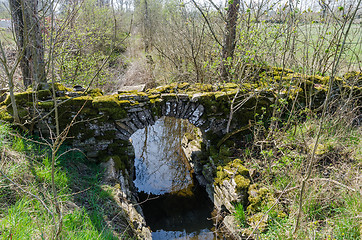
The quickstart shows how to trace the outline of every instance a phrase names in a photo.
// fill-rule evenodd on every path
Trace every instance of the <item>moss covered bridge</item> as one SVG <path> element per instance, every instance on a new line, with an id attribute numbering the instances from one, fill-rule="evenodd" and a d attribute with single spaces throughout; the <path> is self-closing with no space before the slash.
<path id="1" fill-rule="evenodd" d="M 97 89 L 78 91 L 57 84 L 55 89 L 59 113 L 59 121 L 62 129 L 71 126 L 67 136 L 69 144 L 84 150 L 89 158 L 113 155 L 125 156 L 124 152 L 129 146 L 129 137 L 137 130 L 153 124 L 158 118 L 165 116 L 186 119 L 191 123 L 200 128 L 206 141 L 213 145 L 224 136 L 228 125 L 230 132 L 239 129 L 256 120 L 256 116 L 265 116 L 270 115 L 275 99 L 285 99 L 287 103 L 292 104 L 292 100 L 298 98 L 297 103 L 303 108 L 306 104 L 306 99 L 312 100 L 316 108 L 323 102 L 329 77 L 307 76 L 276 68 L 273 68 L 259 75 L 258 85 L 248 83 L 239 85 L 230 83 L 216 85 L 202 84 L 176 83 L 142 91 L 120 91 L 116 94 L 104 95 L 101 90 Z M 33 91 L 29 90 L 15 95 L 21 121 L 38 134 L 48 135 L 55 131 L 54 104 L 51 91 L 47 90 Z M 12 109 L 9 96 L 0 100 L 0 120 L 12 121 Z M 344 91 L 354 90 L 359 97 L 362 89 L 355 87 L 346 87 L 344 79 L 336 79 L 335 83 L 339 90 Z M 238 111 L 230 113 L 235 105 L 240 105 Z M 284 75 L 280 77 L 282 70 Z M 128 161 L 122 161 L 123 165 Z"/>

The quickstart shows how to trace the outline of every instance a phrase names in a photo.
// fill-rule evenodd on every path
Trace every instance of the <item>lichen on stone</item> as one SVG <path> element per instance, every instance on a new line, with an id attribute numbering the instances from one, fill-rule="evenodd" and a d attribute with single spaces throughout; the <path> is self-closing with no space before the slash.
<path id="1" fill-rule="evenodd" d="M 236 184 L 236 188 L 237 192 L 242 193 L 244 193 L 248 188 L 250 184 L 249 173 L 248 169 L 247 169 L 242 165 L 242 161 L 239 159 L 233 159 L 235 160 L 229 162 L 226 166 L 218 166 L 216 170 L 216 176 L 214 180 L 214 184 L 219 185 L 221 185 L 224 180 L 229 180 L 233 178 Z"/>

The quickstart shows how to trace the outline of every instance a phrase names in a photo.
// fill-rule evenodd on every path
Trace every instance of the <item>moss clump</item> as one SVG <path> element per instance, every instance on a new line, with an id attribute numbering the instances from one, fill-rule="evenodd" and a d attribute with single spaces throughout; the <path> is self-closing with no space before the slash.
<path id="1" fill-rule="evenodd" d="M 222 89 L 234 89 L 239 87 L 239 85 L 235 83 L 226 83 L 222 85 L 221 88 Z"/>
<path id="2" fill-rule="evenodd" d="M 41 108 L 46 109 L 48 110 L 53 108 L 54 106 L 54 101 L 50 100 L 51 101 L 38 102 L 38 106 Z"/>
<path id="3" fill-rule="evenodd" d="M 149 90 L 146 92 L 151 93 L 156 93 L 154 92 L 163 93 L 170 93 L 173 87 L 170 85 L 163 85 L 165 86 L 160 86 L 153 90 Z"/>
<path id="4" fill-rule="evenodd" d="M 250 184 L 250 179 L 247 178 L 241 175 L 237 174 L 234 178 L 234 180 L 236 184 L 236 188 L 237 192 L 243 192 L 248 189 L 248 188 Z"/>
<path id="5" fill-rule="evenodd" d="M 93 97 L 89 96 L 82 96 L 78 97 L 72 98 L 71 99 L 63 103 L 64 106 L 78 106 L 91 107 L 92 105 Z"/>
<path id="6" fill-rule="evenodd" d="M 14 119 L 13 118 L 9 113 L 7 110 L 6 106 L 1 106 L 0 109 L 0 120 L 10 122 Z"/>
<path id="7" fill-rule="evenodd" d="M 54 83 L 54 87 L 56 91 L 70 92 L 73 91 L 71 88 L 68 88 L 63 85 L 59 83 Z"/>
<path id="8" fill-rule="evenodd" d="M 202 92 L 212 92 L 214 89 L 212 85 L 211 84 L 207 84 L 195 83 L 195 84 L 191 86 L 189 90 L 193 91 Z"/>
<path id="9" fill-rule="evenodd" d="M 41 100 L 45 100 L 51 98 L 52 94 L 51 91 L 47 89 L 48 90 L 39 90 L 35 93 L 38 99 Z"/>
<path id="10" fill-rule="evenodd" d="M 233 160 L 230 164 L 232 168 L 237 169 L 237 173 L 243 176 L 248 177 L 249 175 L 249 170 L 245 167 L 241 164 L 243 164 L 242 160 L 238 159 L 234 159 L 236 160 Z"/>
<path id="11" fill-rule="evenodd" d="M 14 96 L 15 96 L 15 100 L 18 106 L 23 106 L 27 105 L 28 102 L 32 102 L 33 98 L 32 96 L 33 92 L 31 90 L 29 91 L 19 93 L 15 93 Z M 11 100 L 9 96 L 4 102 L 5 105 L 9 105 L 11 102 Z"/>
<path id="12" fill-rule="evenodd" d="M 273 205 L 276 201 L 276 200 L 267 188 L 263 187 L 259 188 L 259 184 L 252 184 L 249 188 L 249 196 L 248 201 L 249 199 L 249 204 L 247 208 L 247 213 L 250 215 L 260 212 L 265 208 L 267 208 L 267 209 Z"/>
<path id="13" fill-rule="evenodd" d="M 121 119 L 127 116 L 127 112 L 121 105 L 125 104 L 129 104 L 129 101 L 125 100 L 121 101 L 118 100 L 118 95 L 107 95 L 103 96 L 95 97 L 92 103 L 93 107 L 99 109 L 99 111 L 103 111 L 108 113 L 113 119 Z"/>
<path id="14" fill-rule="evenodd" d="M 229 180 L 233 178 L 236 184 L 236 191 L 239 193 L 244 193 L 248 188 L 250 184 L 249 174 L 249 170 L 242 165 L 242 161 L 239 159 L 233 159 L 235 160 L 231 161 L 225 166 L 224 167 L 220 166 L 217 167 L 216 177 L 213 182 L 217 185 L 221 185 L 224 180 Z"/>
<path id="15" fill-rule="evenodd" d="M 267 214 L 265 217 L 265 214 L 261 212 L 260 212 L 248 217 L 248 219 L 247 220 L 249 225 L 253 228 L 257 227 L 259 231 L 263 233 L 264 231 L 265 233 L 268 228 L 268 220 L 269 218 Z"/>
<path id="16" fill-rule="evenodd" d="M 160 97 L 162 95 L 160 94 L 152 94 L 148 95 L 148 98 L 151 99 L 155 99 Z"/>
<path id="17" fill-rule="evenodd" d="M 93 89 L 91 89 L 86 92 L 86 94 L 92 97 L 104 96 L 103 95 L 103 91 L 101 89 L 97 88 Z"/>
<path id="18" fill-rule="evenodd" d="M 350 71 L 352 72 L 349 72 L 343 75 L 343 77 L 346 81 L 350 83 L 355 82 L 357 83 L 357 85 L 361 83 L 362 83 L 362 72 Z"/>
<path id="19" fill-rule="evenodd" d="M 147 89 L 146 92 L 149 96 L 152 95 L 158 95 L 162 92 L 156 89 Z"/>
<path id="20" fill-rule="evenodd" d="M 214 184 L 217 185 L 221 185 L 224 180 L 230 180 L 229 175 L 221 166 L 219 166 L 217 167 L 216 178 L 214 180 Z"/>
<path id="21" fill-rule="evenodd" d="M 182 90 L 186 90 L 190 85 L 189 83 L 183 82 L 184 83 L 179 83 L 177 84 L 177 88 Z"/>

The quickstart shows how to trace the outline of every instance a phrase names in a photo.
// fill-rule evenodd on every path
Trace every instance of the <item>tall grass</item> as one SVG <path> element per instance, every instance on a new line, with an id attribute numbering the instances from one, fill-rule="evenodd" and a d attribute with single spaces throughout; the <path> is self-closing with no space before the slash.
<path id="1" fill-rule="evenodd" d="M 2 158 L 0 164 L 1 170 L 6 176 L 0 174 L 0 239 L 50 239 L 53 225 L 52 217 L 39 200 L 28 193 L 38 196 L 47 206 L 51 211 L 55 212 L 52 200 L 51 183 L 51 161 L 49 157 L 50 150 L 43 146 L 19 137 L 10 136 L 8 132 L 13 131 L 6 125 L 0 122 L 0 143 Z M 69 149 L 64 148 L 59 153 L 64 155 L 56 160 L 55 183 L 61 207 L 63 218 L 63 229 L 59 239 L 127 239 L 131 238 L 132 232 L 128 229 L 128 224 L 122 209 L 116 204 L 114 192 L 110 186 L 102 185 L 102 173 L 95 164 L 89 163 L 81 153 L 73 152 L 64 153 Z M 11 183 L 7 178 L 11 179 Z M 115 218 L 116 222 L 112 222 Z"/>

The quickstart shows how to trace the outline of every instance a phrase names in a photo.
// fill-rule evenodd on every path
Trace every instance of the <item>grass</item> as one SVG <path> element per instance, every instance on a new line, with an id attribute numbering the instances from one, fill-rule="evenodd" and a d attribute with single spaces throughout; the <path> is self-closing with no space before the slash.
<path id="1" fill-rule="evenodd" d="M 51 162 L 49 158 L 49 149 L 41 145 L 8 134 L 12 131 L 7 125 L 0 123 L 0 145 L 3 158 L 0 164 L 0 170 L 18 186 L 15 185 L 2 175 L 0 177 L 0 239 L 49 239 L 52 234 L 53 224 L 52 218 L 40 201 L 33 197 L 29 193 L 37 195 L 54 214 L 55 212 L 51 190 Z M 66 153 L 56 160 L 55 183 L 60 202 L 63 219 L 63 228 L 59 239 L 129 239 L 133 236 L 123 210 L 117 205 L 113 187 L 102 183 L 102 172 L 96 164 L 88 162 L 81 153 L 72 151 L 65 153 L 68 149 L 64 147 L 59 154 Z M 20 185 L 26 192 L 19 189 Z"/>
<path id="2" fill-rule="evenodd" d="M 313 144 L 316 140 L 318 117 L 309 117 L 306 121 L 297 123 L 297 126 L 293 126 L 288 129 L 281 129 L 268 141 L 250 144 L 249 149 L 245 150 L 243 155 L 239 157 L 244 159 L 247 168 L 254 169 L 257 173 L 252 181 L 266 187 L 277 196 L 286 189 L 277 205 L 271 210 L 267 207 L 261 209 L 262 213 L 268 215 L 267 227 L 265 231 L 259 234 L 260 239 L 318 239 L 322 240 L 331 239 L 360 239 L 362 235 L 362 184 L 361 173 L 362 163 L 361 149 L 362 131 L 361 126 L 355 126 L 347 114 L 336 113 L 331 115 L 323 124 L 323 129 L 320 139 L 312 174 L 305 195 L 302 217 L 302 225 L 294 235 L 292 234 L 299 201 L 298 193 L 300 181 L 304 177 L 307 161 Z M 244 220 L 250 226 L 250 216 L 240 211 L 240 207 L 235 206 L 236 213 L 234 215 L 235 219 L 239 221 L 241 226 L 246 226 Z M 250 233 L 253 228 L 249 227 Z M 283 214 L 277 208 L 282 210 Z"/>
<path id="3" fill-rule="evenodd" d="M 246 215 L 244 210 L 244 206 L 240 203 L 238 203 L 234 206 L 235 208 L 235 212 L 233 213 L 234 217 L 237 221 L 239 224 L 239 226 L 243 228 L 243 227 L 247 227 Z"/>

